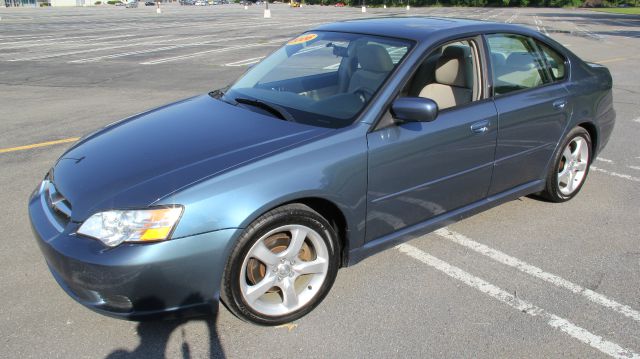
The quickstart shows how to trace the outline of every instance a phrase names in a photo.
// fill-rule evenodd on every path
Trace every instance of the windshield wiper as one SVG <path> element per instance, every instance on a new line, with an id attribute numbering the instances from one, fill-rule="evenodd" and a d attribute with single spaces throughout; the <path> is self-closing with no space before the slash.
<path id="1" fill-rule="evenodd" d="M 286 110 L 282 107 L 277 105 L 264 102 L 263 101 L 246 98 L 234 98 L 237 103 L 249 105 L 257 107 L 262 109 L 281 119 L 286 121 L 295 122 L 295 118 Z"/>

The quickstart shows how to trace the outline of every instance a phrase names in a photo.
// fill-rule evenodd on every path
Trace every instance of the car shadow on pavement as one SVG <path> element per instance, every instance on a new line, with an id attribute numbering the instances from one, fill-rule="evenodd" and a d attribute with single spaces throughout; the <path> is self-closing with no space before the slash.
<path id="1" fill-rule="evenodd" d="M 217 313 L 209 313 L 211 314 L 190 318 L 180 318 L 165 320 L 142 321 L 137 324 L 137 333 L 140 339 L 139 345 L 133 350 L 119 349 L 115 350 L 108 355 L 106 359 L 160 358 L 167 358 L 167 345 L 173 332 L 180 327 L 181 330 L 181 357 L 184 359 L 190 359 L 194 357 L 189 343 L 185 337 L 186 333 L 183 325 L 189 322 L 196 322 L 200 321 L 206 324 L 209 338 L 209 358 L 225 358 L 216 330 L 216 325 Z"/>

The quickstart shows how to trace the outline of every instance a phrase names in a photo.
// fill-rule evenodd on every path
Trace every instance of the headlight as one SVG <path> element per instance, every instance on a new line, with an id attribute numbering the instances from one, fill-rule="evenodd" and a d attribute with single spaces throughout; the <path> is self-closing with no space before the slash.
<path id="1" fill-rule="evenodd" d="M 124 242 L 137 242 L 160 241 L 168 239 L 171 233 L 182 213 L 182 207 L 170 207 L 166 208 L 162 208 L 139 210 L 116 210 L 97 213 L 93 215 L 83 223 L 77 233 L 86 236 L 92 237 L 98 239 L 108 246 L 114 247 Z"/>

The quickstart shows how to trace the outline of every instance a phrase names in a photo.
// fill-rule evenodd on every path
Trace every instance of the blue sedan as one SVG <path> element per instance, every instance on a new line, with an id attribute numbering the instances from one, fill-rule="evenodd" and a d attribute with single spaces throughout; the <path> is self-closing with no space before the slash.
<path id="1" fill-rule="evenodd" d="M 583 61 L 552 39 L 520 26 L 465 20 L 422 18 L 385 18 L 342 22 L 320 26 L 287 42 L 229 87 L 136 115 L 89 134 L 62 155 L 30 197 L 29 210 L 33 230 L 54 278 L 71 297 L 99 313 L 127 319 L 205 314 L 218 309 L 219 299 L 239 318 L 264 326 L 294 321 L 312 310 L 328 294 L 340 267 L 352 265 L 375 253 L 520 196 L 535 194 L 551 202 L 564 202 L 575 196 L 584 184 L 592 161 L 607 143 L 615 123 L 611 75 L 605 67 Z"/>

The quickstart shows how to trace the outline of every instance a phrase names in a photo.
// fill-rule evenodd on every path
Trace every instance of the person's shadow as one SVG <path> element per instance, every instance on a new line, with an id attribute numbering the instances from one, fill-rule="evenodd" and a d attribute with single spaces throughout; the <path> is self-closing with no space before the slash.
<path id="1" fill-rule="evenodd" d="M 209 348 L 210 358 L 225 358 L 216 330 L 216 322 L 217 314 L 211 312 L 209 315 L 196 317 L 191 319 L 183 318 L 169 320 L 147 321 L 140 322 L 137 327 L 137 333 L 140 338 L 140 344 L 132 351 L 121 349 L 114 350 L 105 358 L 110 359 L 154 358 L 165 358 L 166 354 L 167 344 L 173 331 L 177 328 L 190 321 L 202 321 L 206 324 L 209 335 Z M 185 329 L 182 327 L 182 341 L 181 350 L 183 359 L 188 359 L 192 358 L 191 349 L 185 337 Z"/>

